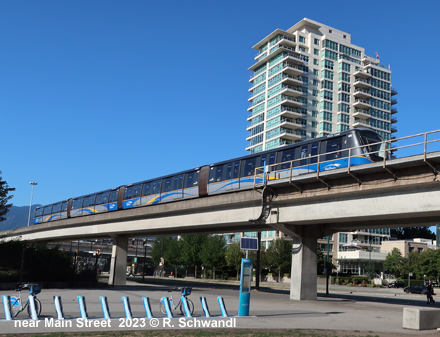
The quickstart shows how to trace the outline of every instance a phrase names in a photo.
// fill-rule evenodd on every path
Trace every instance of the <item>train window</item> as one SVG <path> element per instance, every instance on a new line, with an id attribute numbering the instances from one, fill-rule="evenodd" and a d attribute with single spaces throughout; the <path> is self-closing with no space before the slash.
<path id="1" fill-rule="evenodd" d="M 59 203 L 54 205 L 53 204 L 52 213 L 57 213 L 61 211 L 61 203 Z"/>
<path id="2" fill-rule="evenodd" d="M 161 185 L 161 180 L 157 180 L 151 183 L 151 194 L 158 194 L 160 193 Z"/>
<path id="3" fill-rule="evenodd" d="M 142 196 L 146 196 L 150 195 L 150 191 L 151 183 L 144 183 L 142 189 Z"/>
<path id="4" fill-rule="evenodd" d="M 118 200 L 119 190 L 119 189 L 115 190 L 112 190 L 110 193 L 109 202 L 116 202 Z"/>
<path id="5" fill-rule="evenodd" d="M 72 203 L 72 209 L 78 209 L 82 208 L 83 203 L 83 199 L 85 198 L 82 197 L 80 198 L 74 199 Z"/>
<path id="6" fill-rule="evenodd" d="M 182 189 L 183 185 L 183 174 L 179 175 L 174 177 L 173 186 L 173 190 Z"/>
<path id="7" fill-rule="evenodd" d="M 138 185 L 133 185 L 126 187 L 124 195 L 124 200 L 136 198 L 140 196 L 141 190 L 141 184 L 136 184 Z"/>
<path id="8" fill-rule="evenodd" d="M 249 158 L 244 161 L 241 172 L 241 177 L 252 176 L 255 174 L 256 162 L 257 157 L 252 157 L 254 158 Z"/>
<path id="9" fill-rule="evenodd" d="M 376 158 L 383 159 L 385 155 L 385 147 L 382 138 L 377 134 L 371 131 L 360 131 L 359 134 L 363 144 L 367 145 L 366 150 L 370 156 Z"/>
<path id="10" fill-rule="evenodd" d="M 96 203 L 97 205 L 101 205 L 107 203 L 108 203 L 109 193 L 109 191 L 105 191 L 107 192 L 103 192 L 97 195 L 96 199 Z"/>
<path id="11" fill-rule="evenodd" d="M 44 207 L 43 215 L 44 213 L 44 215 L 48 215 L 52 213 L 52 205 Z"/>
<path id="12" fill-rule="evenodd" d="M 84 198 L 84 200 L 83 207 L 88 207 L 93 206 L 95 205 L 96 195 L 91 195 Z"/>
<path id="13" fill-rule="evenodd" d="M 134 185 L 133 194 L 132 198 L 133 197 L 136 198 L 140 196 L 141 194 L 141 192 L 142 184 L 136 184 L 138 185 Z"/>
<path id="14" fill-rule="evenodd" d="M 301 151 L 300 156 L 302 160 L 300 161 L 300 165 L 305 165 L 307 164 L 307 160 L 306 159 L 308 156 L 308 145 L 304 145 L 301 147 Z"/>
<path id="15" fill-rule="evenodd" d="M 239 161 L 237 161 L 229 163 L 225 166 L 227 166 L 226 171 L 226 180 L 228 180 L 238 178 L 239 174 Z"/>
<path id="16" fill-rule="evenodd" d="M 188 188 L 193 187 L 198 185 L 198 180 L 200 171 L 196 171 L 194 172 L 190 172 L 185 174 L 185 177 L 184 188 Z"/>
<path id="17" fill-rule="evenodd" d="M 62 203 L 61 208 L 62 213 L 63 211 L 67 211 L 68 206 L 68 202 L 66 201 Z"/>
<path id="18" fill-rule="evenodd" d="M 223 179 L 223 174 L 224 164 L 216 166 L 214 166 L 210 167 L 209 179 L 209 183 L 218 182 L 219 182 L 225 179 Z"/>
<path id="19" fill-rule="evenodd" d="M 317 157 L 316 157 L 318 154 L 318 143 L 313 143 L 311 146 L 311 163 L 316 163 L 317 161 Z"/>
<path id="20" fill-rule="evenodd" d="M 338 137 L 334 138 L 331 138 L 327 140 L 326 151 L 327 153 L 331 153 L 326 155 L 326 160 L 330 160 L 339 158 L 342 156 L 342 152 L 340 151 L 342 148 L 342 137 Z"/>
<path id="21" fill-rule="evenodd" d="M 290 168 L 291 164 L 290 162 L 294 160 L 295 158 L 294 153 L 295 155 L 295 148 L 287 150 L 283 151 L 282 152 L 282 156 L 281 154 L 280 162 L 285 164 L 283 164 L 281 165 L 281 169 L 283 169 Z"/>
<path id="22" fill-rule="evenodd" d="M 172 190 L 172 180 L 173 178 L 171 177 L 169 178 L 167 178 L 163 180 L 162 191 L 163 192 L 168 192 Z"/>
<path id="23" fill-rule="evenodd" d="M 35 217 L 42 216 L 43 214 L 43 207 L 42 207 L 35 209 Z"/>

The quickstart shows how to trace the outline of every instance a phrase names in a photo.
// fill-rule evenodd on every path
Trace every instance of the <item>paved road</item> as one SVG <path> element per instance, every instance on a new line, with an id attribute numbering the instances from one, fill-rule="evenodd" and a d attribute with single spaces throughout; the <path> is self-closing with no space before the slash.
<path id="1" fill-rule="evenodd" d="M 330 297 L 325 296 L 325 289 L 319 288 L 317 301 L 293 301 L 289 299 L 288 286 L 280 286 L 258 292 L 252 292 L 251 296 L 250 317 L 217 318 L 209 319 L 203 318 L 199 296 L 206 296 L 211 314 L 216 317 L 221 315 L 217 300 L 218 295 L 223 297 L 230 317 L 238 314 L 238 291 L 234 285 L 217 285 L 204 282 L 195 284 L 191 297 L 195 304 L 195 319 L 186 319 L 181 316 L 171 320 L 164 319 L 159 310 L 159 301 L 162 296 L 166 296 L 170 285 L 144 285 L 131 282 L 125 286 L 121 286 L 110 289 L 44 289 L 38 296 L 43 305 L 41 320 L 37 322 L 28 320 L 24 311 L 18 317 L 18 321 L 10 321 L 0 320 L 0 333 L 34 333 L 38 332 L 126 330 L 134 329 L 145 330 L 163 329 L 200 328 L 199 324 L 211 324 L 211 327 L 226 325 L 238 328 L 269 329 L 322 329 L 360 331 L 379 333 L 387 332 L 410 336 L 423 335 L 434 332 L 406 330 L 402 328 L 403 308 L 413 306 L 427 306 L 425 296 L 405 294 L 401 289 L 356 288 L 339 286 L 330 286 Z M 121 296 L 129 296 L 133 317 L 140 318 L 137 322 L 138 327 L 127 327 L 131 324 L 122 319 L 125 315 L 122 303 Z M 63 326 L 59 326 L 61 321 L 50 321 L 56 317 L 53 301 L 55 295 L 61 295 L 66 319 Z M 80 317 L 77 299 L 78 294 L 86 297 L 87 310 L 90 321 L 86 322 L 76 320 Z M 103 316 L 99 296 L 107 296 L 111 315 L 113 319 L 109 321 L 103 320 Z M 146 317 L 142 301 L 143 296 L 149 297 L 153 313 L 159 320 L 149 321 Z M 0 295 L 14 295 L 14 291 L 0 291 Z M 0 305 L 0 318 L 4 317 L 3 304 Z M 99 324 L 98 328 L 92 325 Z"/>

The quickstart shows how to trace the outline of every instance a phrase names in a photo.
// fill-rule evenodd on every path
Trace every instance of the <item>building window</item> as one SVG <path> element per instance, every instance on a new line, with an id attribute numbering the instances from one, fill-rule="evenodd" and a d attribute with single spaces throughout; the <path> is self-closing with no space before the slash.
<path id="1" fill-rule="evenodd" d="M 318 49 L 314 49 L 314 55 L 319 55 L 319 50 Z"/>
<path id="2" fill-rule="evenodd" d="M 319 41 L 316 37 L 314 40 L 314 44 L 317 45 L 319 45 Z"/>
<path id="3" fill-rule="evenodd" d="M 348 235 L 343 233 L 339 233 L 339 242 L 343 243 L 347 243 L 348 237 Z"/>

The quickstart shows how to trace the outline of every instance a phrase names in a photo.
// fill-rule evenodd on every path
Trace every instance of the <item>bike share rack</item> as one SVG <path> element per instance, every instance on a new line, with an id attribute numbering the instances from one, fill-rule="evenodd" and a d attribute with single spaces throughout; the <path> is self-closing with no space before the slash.
<path id="1" fill-rule="evenodd" d="M 2 299 L 5 316 L 5 320 L 8 321 L 14 320 L 10 302 L 10 295 L 3 295 Z M 64 315 L 61 296 L 53 296 L 55 309 L 57 316 L 56 320 L 62 320 L 66 319 Z M 83 319 L 89 319 L 87 309 L 85 296 L 77 296 L 80 316 Z M 110 310 L 106 296 L 100 296 L 100 300 L 104 319 L 111 319 Z M 124 296 L 122 298 L 126 319 L 133 319 L 129 299 L 129 297 Z M 40 319 L 37 314 L 35 304 L 35 299 L 33 295 L 29 295 L 29 303 L 32 320 L 38 320 Z M 149 319 L 154 318 L 151 308 L 149 297 L 142 297 L 146 315 Z M 200 297 L 203 313 L 202 317 L 209 318 L 213 317 L 210 313 L 208 307 L 206 297 Z M 168 297 L 162 297 L 160 301 L 164 304 L 167 318 L 174 318 L 168 299 Z M 181 299 L 187 319 L 193 317 L 190 311 L 186 297 L 182 295 Z M 221 317 L 229 317 L 227 313 L 223 298 L 224 297 L 217 297 L 221 313 Z M 103 318 L 94 318 L 98 320 Z"/>

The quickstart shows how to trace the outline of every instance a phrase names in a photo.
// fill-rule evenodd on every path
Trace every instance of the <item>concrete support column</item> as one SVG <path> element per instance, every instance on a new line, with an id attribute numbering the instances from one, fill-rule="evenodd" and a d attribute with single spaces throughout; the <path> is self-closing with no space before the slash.
<path id="1" fill-rule="evenodd" d="M 112 249 L 112 253 L 110 269 L 109 281 L 109 285 L 126 285 L 126 274 L 128 243 L 128 236 L 119 236 L 113 239 L 114 243 Z"/>
<path id="2" fill-rule="evenodd" d="M 291 282 L 290 299 L 295 300 L 317 300 L 317 246 L 316 229 L 313 225 L 309 227 L 305 226 L 301 231 L 301 237 L 293 237 L 292 258 Z"/>

